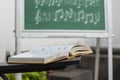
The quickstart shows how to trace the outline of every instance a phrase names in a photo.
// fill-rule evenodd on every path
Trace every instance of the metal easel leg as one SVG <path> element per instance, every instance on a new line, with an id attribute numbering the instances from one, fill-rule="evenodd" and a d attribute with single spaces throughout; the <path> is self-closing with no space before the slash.
<path id="1" fill-rule="evenodd" d="M 20 0 L 15 0 L 15 16 L 16 14 L 15 19 L 15 36 L 16 34 L 15 42 L 15 46 L 16 54 L 22 53 L 21 52 L 21 33 L 20 20 L 19 22 L 20 18 L 20 9 L 19 11 L 20 7 Z M 17 73 L 16 75 L 15 73 L 15 79 L 18 80 L 22 80 L 22 74 L 21 73 Z"/>
<path id="2" fill-rule="evenodd" d="M 112 51 L 113 53 L 112 48 L 112 37 L 109 37 L 108 40 L 108 78 L 109 80 L 113 80 L 113 54 Z"/>
<path id="3" fill-rule="evenodd" d="M 96 43 L 96 52 L 95 61 L 95 65 L 94 76 L 94 80 L 98 80 L 99 71 L 99 67 L 100 55 L 100 38 L 97 38 Z"/>

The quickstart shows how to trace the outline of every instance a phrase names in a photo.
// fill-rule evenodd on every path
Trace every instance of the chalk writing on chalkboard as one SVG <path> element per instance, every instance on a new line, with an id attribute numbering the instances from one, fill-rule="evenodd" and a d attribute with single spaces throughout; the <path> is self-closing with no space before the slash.
<path id="1" fill-rule="evenodd" d="M 48 22 L 52 21 L 59 22 L 65 21 L 70 22 L 83 22 L 84 24 L 93 23 L 95 26 L 100 20 L 100 13 L 99 11 L 95 12 L 89 12 L 91 13 L 84 12 L 86 11 L 78 8 L 84 7 L 85 8 L 89 8 L 89 6 L 93 7 L 92 6 L 96 7 L 94 6 L 99 6 L 98 3 L 99 5 L 99 0 L 35 0 L 35 4 L 36 12 L 35 19 L 36 25 L 40 23 L 41 22 Z M 64 6 L 66 5 L 68 6 L 70 5 L 71 7 L 71 5 L 77 8 L 78 10 L 77 11 L 70 7 L 71 8 L 65 9 L 63 8 L 57 9 L 52 12 L 48 11 L 50 12 L 43 12 L 45 11 L 40 8 L 45 6 L 49 7 L 47 8 L 55 6 L 58 7 L 65 5 Z"/>
<path id="2" fill-rule="evenodd" d="M 36 3 L 35 8 L 38 8 L 40 6 L 44 6 L 45 5 L 49 7 L 53 6 L 57 6 L 60 7 L 62 5 L 73 5 L 77 7 L 78 8 L 80 8 L 82 6 L 86 7 L 90 6 L 97 5 L 99 4 L 99 0 L 35 0 L 35 5 Z"/>

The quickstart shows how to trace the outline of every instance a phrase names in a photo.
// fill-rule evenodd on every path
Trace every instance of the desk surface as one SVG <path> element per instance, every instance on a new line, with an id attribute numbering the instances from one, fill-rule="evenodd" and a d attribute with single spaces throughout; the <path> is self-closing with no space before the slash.
<path id="1" fill-rule="evenodd" d="M 80 60 L 79 62 L 79 59 L 75 59 L 77 60 L 65 60 L 61 61 L 48 64 L 13 64 L 1 63 L 0 66 L 0 72 L 1 74 L 6 73 L 15 73 L 30 72 L 42 71 L 55 70 L 60 69 L 65 67 L 69 65 L 78 64 L 79 64 Z"/>

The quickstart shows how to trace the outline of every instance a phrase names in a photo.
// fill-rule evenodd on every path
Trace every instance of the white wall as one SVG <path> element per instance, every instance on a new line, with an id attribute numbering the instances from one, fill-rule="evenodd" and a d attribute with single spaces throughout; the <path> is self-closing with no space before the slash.
<path id="1" fill-rule="evenodd" d="M 10 50 L 11 49 L 12 50 L 13 45 L 12 44 L 11 35 L 12 37 L 12 32 L 14 25 L 14 1 L 12 0 L 0 0 L 0 62 L 1 62 L 5 61 L 5 54 L 6 50 Z"/>
<path id="2" fill-rule="evenodd" d="M 14 5 L 14 0 L 0 0 L 0 62 L 4 62 L 5 60 L 5 53 L 8 49 L 11 53 L 14 51 L 14 39 L 13 35 L 15 34 L 13 34 L 14 26 L 14 17 L 15 19 L 14 8 L 15 8 Z M 120 30 L 119 24 L 120 26 L 120 12 L 119 8 L 120 0 L 112 0 L 113 2 L 113 29 L 115 36 L 113 40 L 113 46 L 116 47 L 120 47 L 120 37 L 119 32 L 120 34 L 119 30 Z M 80 39 L 65 40 L 65 39 L 60 40 L 58 39 L 52 40 L 50 39 L 46 41 L 43 39 L 35 41 L 37 40 L 34 40 L 30 39 L 29 41 L 27 40 L 26 39 L 24 43 L 23 44 L 25 45 L 22 45 L 22 48 L 25 49 L 24 47 L 28 48 L 26 47 L 30 46 L 32 47 L 36 45 L 32 45 L 35 44 L 33 43 L 38 44 L 35 42 L 39 42 L 39 46 L 42 42 L 42 45 L 47 45 L 44 43 L 48 42 L 50 44 L 58 43 L 56 44 L 64 43 L 66 42 L 70 44 L 73 43 L 77 43 L 82 42 L 78 40 Z M 95 41 L 96 40 L 91 40 L 91 44 L 93 45 Z M 106 43 L 107 42 L 103 42 L 102 45 L 105 45 Z M 105 39 L 104 41 L 106 41 Z"/>
<path id="3" fill-rule="evenodd" d="M 120 8 L 119 10 L 120 6 L 120 0 L 112 0 L 113 2 L 113 31 L 115 35 L 114 39 L 113 40 L 114 43 L 113 43 L 115 47 L 119 47 L 120 49 Z"/>

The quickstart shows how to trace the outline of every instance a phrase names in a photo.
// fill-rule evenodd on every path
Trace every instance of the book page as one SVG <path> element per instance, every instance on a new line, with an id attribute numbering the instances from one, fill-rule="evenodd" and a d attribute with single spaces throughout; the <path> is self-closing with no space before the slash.
<path id="1" fill-rule="evenodd" d="M 73 55 L 83 55 L 93 53 L 93 52 L 89 46 L 85 45 L 79 45 L 75 46 L 70 50 L 70 54 Z"/>
<path id="2" fill-rule="evenodd" d="M 20 58 L 43 58 L 47 57 L 58 54 L 60 55 L 57 55 L 58 57 L 64 55 L 64 56 L 68 56 L 69 54 L 69 50 L 74 46 L 72 45 L 63 45 L 61 46 L 49 46 L 42 47 L 40 46 L 35 48 L 35 49 L 28 51 L 30 52 L 26 52 L 19 54 L 18 54 L 14 56 L 11 57 Z M 61 53 L 63 54 L 60 54 Z"/>

